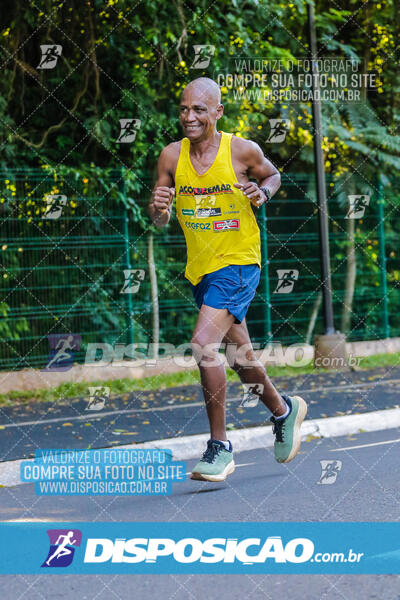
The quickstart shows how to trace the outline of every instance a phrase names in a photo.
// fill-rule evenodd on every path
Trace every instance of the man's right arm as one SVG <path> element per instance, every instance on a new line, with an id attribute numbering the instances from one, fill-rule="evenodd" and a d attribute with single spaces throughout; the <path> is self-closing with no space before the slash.
<path id="1" fill-rule="evenodd" d="M 158 161 L 157 170 L 157 180 L 154 187 L 153 192 L 148 205 L 148 213 L 152 221 L 156 226 L 161 228 L 168 224 L 171 215 L 172 207 L 172 202 L 175 195 L 174 182 L 174 177 L 177 164 L 179 157 L 179 143 L 172 143 L 165 147 L 161 153 Z"/>

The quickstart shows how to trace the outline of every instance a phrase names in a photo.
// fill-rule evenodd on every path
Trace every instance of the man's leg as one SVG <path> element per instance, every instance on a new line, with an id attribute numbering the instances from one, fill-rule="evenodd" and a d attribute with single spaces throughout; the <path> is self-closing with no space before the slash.
<path id="1" fill-rule="evenodd" d="M 300 427 L 307 413 L 307 403 L 299 396 L 289 396 L 285 394 L 283 399 L 272 384 L 263 366 L 257 359 L 252 348 L 245 320 L 240 324 L 234 324 L 224 338 L 224 342 L 235 344 L 237 359 L 229 357 L 229 351 L 227 346 L 228 362 L 238 374 L 243 383 L 258 383 L 264 386 L 263 391 L 259 397 L 272 413 L 273 432 L 275 436 L 274 449 L 275 457 L 278 462 L 290 462 L 298 453 L 301 443 Z"/>
<path id="2" fill-rule="evenodd" d="M 222 340 L 228 344 L 234 344 L 234 350 L 236 350 L 236 356 L 241 356 L 237 363 L 234 354 L 231 366 L 239 376 L 243 383 L 258 383 L 263 385 L 263 391 L 260 397 L 263 403 L 267 406 L 274 416 L 278 417 L 286 413 L 287 407 L 282 398 L 270 380 L 263 365 L 256 357 L 253 350 L 245 318 L 240 324 L 233 324 Z M 245 352 L 241 352 L 241 348 L 245 348 Z"/>
<path id="3" fill-rule="evenodd" d="M 226 437 L 225 402 L 226 390 L 226 376 L 225 367 L 219 355 L 218 350 L 224 337 L 234 324 L 234 316 L 226 309 L 216 309 L 203 304 L 201 308 L 191 341 L 194 355 L 199 366 L 207 413 L 210 425 L 211 438 L 224 441 Z"/>
<path id="4" fill-rule="evenodd" d="M 207 413 L 210 425 L 211 438 L 207 443 L 207 448 L 199 462 L 194 467 L 191 474 L 191 478 L 197 480 L 216 481 L 224 481 L 235 469 L 231 443 L 226 440 L 225 398 L 226 392 L 226 378 L 225 367 L 218 351 L 223 338 L 234 322 L 234 317 L 225 309 L 216 309 L 203 304 L 201 308 L 196 326 L 191 340 L 193 353 L 199 366 Z"/>

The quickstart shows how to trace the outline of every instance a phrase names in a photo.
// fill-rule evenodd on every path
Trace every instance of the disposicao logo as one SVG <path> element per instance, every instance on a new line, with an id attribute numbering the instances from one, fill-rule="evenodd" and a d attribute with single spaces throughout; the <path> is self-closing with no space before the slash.
<path id="1" fill-rule="evenodd" d="M 69 530 L 67 529 L 52 529 L 46 531 L 49 537 L 50 545 L 49 551 L 47 557 L 41 567 L 66 567 L 71 564 L 75 553 L 75 548 L 80 546 L 82 538 L 82 534 L 80 530 L 74 529 Z"/>
<path id="2" fill-rule="evenodd" d="M 259 538 L 248 538 L 240 540 L 228 538 L 211 538 L 203 541 L 196 538 L 184 538 L 177 541 L 169 538 L 118 538 L 114 540 L 107 538 L 88 538 L 84 558 L 84 563 L 105 563 L 109 561 L 113 563 L 156 563 L 160 557 L 170 557 L 179 563 L 233 563 L 237 561 L 246 564 L 264 563 L 267 559 L 271 559 L 278 563 L 300 563 L 307 562 L 314 554 L 314 543 L 309 538 L 296 538 L 289 541 L 284 545 L 281 536 L 271 536 L 263 540 Z"/>

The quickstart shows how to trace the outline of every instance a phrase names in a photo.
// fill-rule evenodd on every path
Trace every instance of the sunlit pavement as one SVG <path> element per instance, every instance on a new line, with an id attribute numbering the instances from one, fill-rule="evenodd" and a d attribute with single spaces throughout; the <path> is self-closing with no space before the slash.
<path id="1" fill-rule="evenodd" d="M 37 448 L 94 448 L 144 442 L 152 440 L 185 436 L 208 432 L 208 426 L 200 384 L 177 387 L 159 391 L 148 391 L 134 392 L 110 399 L 102 411 L 87 410 L 88 398 L 61 400 L 55 403 L 36 403 L 0 408 L 0 462 L 30 457 Z M 288 378 L 274 378 L 273 382 L 280 391 L 301 394 L 308 403 L 308 419 L 312 419 L 375 411 L 398 406 L 400 397 L 400 367 L 382 367 L 368 371 L 351 371 L 301 375 Z M 230 383 L 227 392 L 227 420 L 228 430 L 269 424 L 269 413 L 260 401 L 256 407 L 241 407 L 243 393 L 240 383 Z"/>

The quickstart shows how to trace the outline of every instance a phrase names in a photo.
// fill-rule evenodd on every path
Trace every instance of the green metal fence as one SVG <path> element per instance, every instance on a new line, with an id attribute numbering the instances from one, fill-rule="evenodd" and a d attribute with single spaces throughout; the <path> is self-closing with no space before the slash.
<path id="1" fill-rule="evenodd" d="M 122 201 L 124 172 L 102 177 L 97 186 L 88 188 L 84 178 L 63 176 L 44 170 L 9 171 L 0 173 L 2 191 L 0 202 L 2 271 L 0 297 L 0 333 L 1 339 L 0 366 L 2 370 L 45 366 L 49 356 L 49 334 L 79 334 L 83 342 L 74 359 L 83 363 L 89 341 L 112 345 L 153 342 L 153 311 L 149 263 L 154 259 L 159 301 L 160 342 L 178 345 L 189 341 L 197 317 L 197 309 L 183 275 L 186 256 L 184 238 L 175 217 L 167 228 L 153 234 L 154 256 L 149 256 L 149 232 L 140 228 Z M 287 344 L 312 340 L 314 335 L 323 332 L 320 291 L 317 211 L 313 175 L 284 175 L 280 191 L 257 216 L 261 232 L 263 267 L 261 282 L 247 318 L 249 329 L 254 341 L 263 345 L 272 340 Z M 338 330 L 342 321 L 344 301 L 355 275 L 355 284 L 347 335 L 349 340 L 374 339 L 400 335 L 400 313 L 398 238 L 400 224 L 398 187 L 393 183 L 392 187 L 372 186 L 370 202 L 362 218 L 346 219 L 348 207 L 337 193 L 329 198 L 331 259 L 335 323 Z M 299 271 L 290 293 L 276 292 L 281 284 L 277 271 Z M 124 294 L 124 270 L 137 270 L 136 292 Z M 54 210 L 44 214 L 44 199 L 48 194 L 58 197 Z M 149 180 L 144 184 L 139 205 L 146 206 L 150 184 Z M 351 235 L 354 239 L 354 253 L 349 252 Z"/>

